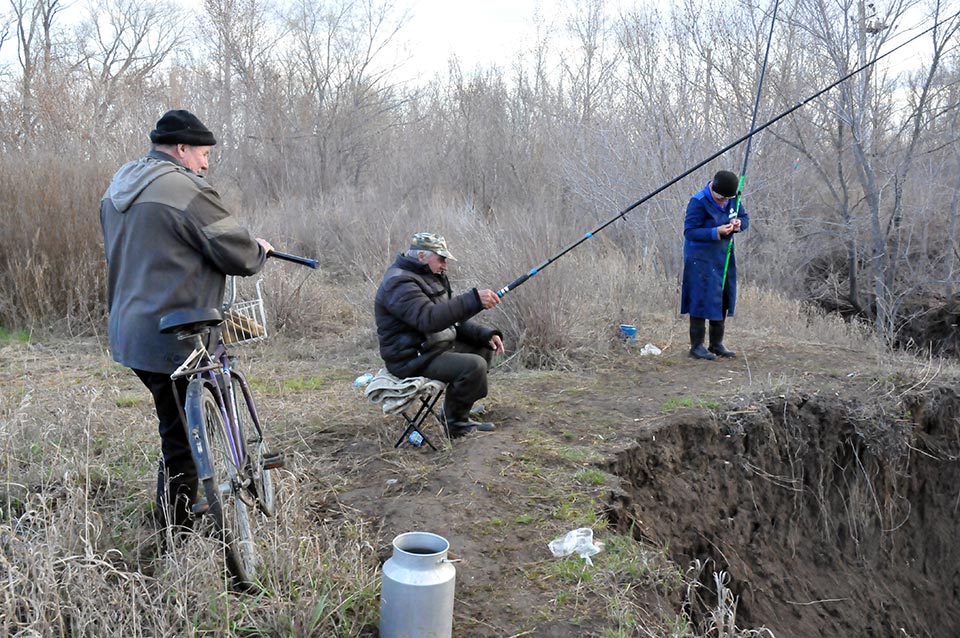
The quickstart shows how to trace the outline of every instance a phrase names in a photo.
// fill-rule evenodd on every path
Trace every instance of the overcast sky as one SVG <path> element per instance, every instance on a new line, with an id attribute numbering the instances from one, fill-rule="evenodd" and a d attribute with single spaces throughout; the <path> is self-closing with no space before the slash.
<path id="1" fill-rule="evenodd" d="M 400 39 L 408 44 L 409 59 L 401 73 L 413 79 L 438 73 L 445 76 L 449 58 L 455 54 L 465 72 L 479 65 L 485 67 L 496 65 L 508 70 L 519 54 L 533 49 L 538 38 L 537 25 L 552 29 L 551 40 L 555 46 L 565 35 L 566 18 L 576 6 L 577 0 L 485 0 L 481 2 L 470 0 L 400 0 L 398 6 L 409 7 L 409 21 L 400 33 Z M 680 0 L 605 0 L 607 14 L 615 17 L 621 10 L 654 5 L 666 14 Z M 901 35 L 887 49 L 915 34 L 917 27 L 925 28 L 931 24 L 921 9 L 917 8 L 904 17 L 900 25 Z M 894 61 L 909 68 L 917 66 L 924 55 L 918 46 L 895 53 Z"/>
<path id="2" fill-rule="evenodd" d="M 533 18 L 538 6 L 558 4 L 553 0 L 487 0 L 480 2 L 441 0 L 410 0 L 411 21 L 408 26 L 408 35 L 416 35 L 422 57 L 447 57 L 452 51 L 467 60 L 482 62 L 497 62 L 507 58 L 516 51 L 522 38 L 533 29 Z"/>
<path id="3" fill-rule="evenodd" d="M 495 64 L 505 68 L 515 59 L 518 53 L 533 46 L 536 35 L 534 16 L 539 12 L 555 21 L 562 0 L 486 0 L 479 2 L 464 0 L 409 0 L 410 20 L 400 36 L 409 43 L 410 68 L 429 74 L 446 72 L 448 59 L 455 54 L 466 71 L 478 65 L 486 67 Z"/>

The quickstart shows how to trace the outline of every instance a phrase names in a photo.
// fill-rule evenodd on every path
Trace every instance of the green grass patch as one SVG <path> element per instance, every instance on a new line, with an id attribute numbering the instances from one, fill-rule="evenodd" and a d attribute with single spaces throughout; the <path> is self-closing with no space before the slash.
<path id="1" fill-rule="evenodd" d="M 293 378 L 284 380 L 280 386 L 282 391 L 295 392 L 299 392 L 319 390 L 324 388 L 329 384 L 329 380 L 325 377 L 321 376 Z"/>
<path id="2" fill-rule="evenodd" d="M 0 326 L 0 345 L 7 345 L 15 343 L 25 344 L 31 342 L 31 332 L 24 329 L 11 330 Z"/>
<path id="3" fill-rule="evenodd" d="M 577 472 L 574 476 L 575 480 L 581 484 L 595 486 L 601 486 L 606 484 L 607 480 L 607 475 L 602 471 L 594 469 L 584 469 Z"/>
<path id="4" fill-rule="evenodd" d="M 282 395 L 288 393 L 299 393 L 326 389 L 332 382 L 330 378 L 322 375 L 316 375 L 308 377 L 294 377 L 266 382 L 260 380 L 247 379 L 255 396 L 259 394 L 270 395 Z"/>
<path id="5" fill-rule="evenodd" d="M 478 525 L 478 530 L 483 534 L 490 534 L 499 529 L 503 528 L 507 521 L 500 517 L 494 517 L 480 522 Z"/>
<path id="6" fill-rule="evenodd" d="M 594 498 L 590 498 L 580 494 L 569 492 L 561 497 L 551 512 L 551 516 L 556 520 L 565 522 L 571 529 L 578 527 L 606 528 L 608 521 L 600 514 L 603 506 Z"/>
<path id="7" fill-rule="evenodd" d="M 585 560 L 578 555 L 572 555 L 567 557 L 558 559 L 554 562 L 550 564 L 546 571 L 546 575 L 550 578 L 555 579 L 561 583 L 566 584 L 588 583 L 592 581 L 595 573 L 595 569 L 587 565 Z M 557 596 L 561 596 L 564 592 L 560 591 Z M 559 599 L 558 604 L 563 604 Z"/>
<path id="8" fill-rule="evenodd" d="M 722 406 L 718 401 L 698 398 L 682 397 L 684 398 L 672 398 L 661 405 L 660 410 L 663 412 L 668 412 L 686 408 L 703 408 L 713 410 L 719 410 Z"/>
<path id="9" fill-rule="evenodd" d="M 115 403 L 118 408 L 122 408 L 137 407 L 146 403 L 148 399 L 144 396 L 139 394 L 129 394 L 125 393 L 120 395 L 116 400 Z"/>
<path id="10" fill-rule="evenodd" d="M 255 395 L 260 394 L 276 396 L 291 393 L 295 393 L 336 390 L 353 381 L 356 375 L 354 371 L 339 369 L 324 369 L 320 373 L 307 376 L 297 376 L 291 375 L 286 377 L 273 375 L 267 380 L 260 375 L 254 373 L 256 366 L 245 368 L 248 372 L 247 379 Z"/>
<path id="11" fill-rule="evenodd" d="M 556 450 L 555 454 L 564 460 L 580 464 L 585 463 L 595 463 L 603 460 L 603 455 L 594 449 L 587 447 L 564 447 Z"/>

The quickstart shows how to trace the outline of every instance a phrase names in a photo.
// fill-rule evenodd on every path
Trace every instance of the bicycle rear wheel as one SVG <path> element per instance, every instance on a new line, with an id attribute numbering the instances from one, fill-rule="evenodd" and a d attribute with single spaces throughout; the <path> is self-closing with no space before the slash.
<path id="1" fill-rule="evenodd" d="M 264 468 L 265 460 L 270 454 L 262 432 L 249 407 L 252 403 L 252 399 L 235 376 L 232 380 L 241 436 L 246 440 L 252 480 L 252 485 L 260 512 L 269 517 L 274 515 L 276 510 L 276 492 L 271 470 Z"/>
<path id="2" fill-rule="evenodd" d="M 244 588 L 252 584 L 258 559 L 248 506 L 244 503 L 239 494 L 242 489 L 242 479 L 230 449 L 225 422 L 218 403 L 209 390 L 203 393 L 202 404 L 202 415 L 209 443 L 208 453 L 212 469 L 212 477 L 203 480 L 202 485 L 209 508 L 208 513 L 211 517 L 222 544 L 226 566 L 238 586 Z"/>

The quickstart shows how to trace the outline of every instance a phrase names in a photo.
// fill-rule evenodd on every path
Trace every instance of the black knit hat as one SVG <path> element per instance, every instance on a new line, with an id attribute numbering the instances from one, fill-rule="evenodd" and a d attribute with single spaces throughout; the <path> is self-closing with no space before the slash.
<path id="1" fill-rule="evenodd" d="M 156 127 L 150 134 L 150 141 L 155 144 L 186 144 L 194 146 L 214 146 L 217 142 L 211 131 L 205 127 L 199 119 L 191 113 L 185 110 L 169 110 L 157 121 Z"/>
<path id="2" fill-rule="evenodd" d="M 711 184 L 712 189 L 718 194 L 725 197 L 734 197 L 737 193 L 739 182 L 738 176 L 733 172 L 725 170 L 721 170 L 716 173 Z"/>

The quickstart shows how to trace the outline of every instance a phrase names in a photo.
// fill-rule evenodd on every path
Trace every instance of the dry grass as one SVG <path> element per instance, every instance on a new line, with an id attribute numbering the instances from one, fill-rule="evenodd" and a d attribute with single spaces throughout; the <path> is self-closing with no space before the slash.
<path id="1" fill-rule="evenodd" d="M 306 279 L 291 266 L 271 267 L 272 274 L 282 269 L 286 298 L 274 300 L 292 333 L 308 335 L 331 329 L 351 335 L 362 334 L 365 346 L 373 334 L 372 299 L 384 270 L 398 253 L 406 249 L 411 233 L 428 228 L 444 234 L 457 259 L 449 272 L 456 292 L 474 287 L 499 289 L 544 263 L 577 239 L 570 229 L 594 222 L 560 218 L 546 206 L 534 211 L 508 210 L 491 219 L 436 202 L 423 211 L 377 209 L 360 204 L 360 210 L 339 205 L 273 210 L 270 228 L 280 228 L 291 237 L 317 237 L 317 245 L 292 244 L 323 259 L 323 273 Z M 685 339 L 687 317 L 679 316 L 679 281 L 666 279 L 652 256 L 643 257 L 640 246 L 624 246 L 602 235 L 590 239 L 506 295 L 502 304 L 479 318 L 505 331 L 509 350 L 520 355 L 511 361 L 526 367 L 564 368 L 585 365 L 617 348 L 616 329 L 621 322 L 638 325 L 638 340 L 663 347 Z M 779 293 L 746 285 L 741 288 L 737 316 L 730 320 L 729 331 L 775 341 L 784 339 L 880 353 L 884 346 L 865 327 L 817 311 Z M 315 317 L 336 307 L 337 325 L 321 327 Z"/>
<path id="2" fill-rule="evenodd" d="M 19 328 L 53 330 L 62 334 L 88 334 L 98 329 L 104 317 L 105 281 L 98 215 L 99 201 L 111 174 L 110 169 L 93 162 L 81 163 L 51 152 L 23 162 L 0 162 L 0 276 L 0 325 Z"/>
<path id="3" fill-rule="evenodd" d="M 331 465 L 296 454 L 280 478 L 281 506 L 278 516 L 259 529 L 266 580 L 256 597 L 230 594 L 215 543 L 198 536 L 164 554 L 154 528 L 153 489 L 157 447 L 152 405 L 128 400 L 140 383 L 127 371 L 99 356 L 71 356 L 65 348 L 59 361 L 46 352 L 31 356 L 32 346 L 9 346 L 4 358 L 14 363 L 0 396 L 0 465 L 3 469 L 2 512 L 0 519 L 3 583 L 0 587 L 0 634 L 14 636 L 184 636 L 303 635 L 360 636 L 376 620 L 379 560 L 375 550 L 378 542 L 367 521 L 348 512 L 324 517 L 317 506 L 335 499 L 335 487 L 341 480 Z M 280 436 L 301 436 L 293 426 Z"/>
<path id="4" fill-rule="evenodd" d="M 339 355 L 319 366 L 312 353 L 287 344 L 304 359 L 267 359 L 262 345 L 243 353 L 250 366 L 262 371 L 254 380 L 263 412 L 277 416 L 271 433 L 278 447 L 292 451 L 280 478 L 280 512 L 258 530 L 263 563 L 261 591 L 254 595 L 231 594 L 215 543 L 198 536 L 164 554 L 154 529 L 153 486 L 157 451 L 153 409 L 132 373 L 109 361 L 95 342 L 81 346 L 12 344 L 0 353 L 9 364 L 0 388 L 0 465 L 4 469 L 0 523 L 4 577 L 0 586 L 0 633 L 13 636 L 50 635 L 93 636 L 369 636 L 378 618 L 379 567 L 386 539 L 375 523 L 338 503 L 338 494 L 364 475 L 364 465 L 340 461 L 337 450 L 373 436 L 373 457 L 387 455 L 408 484 L 426 483 L 437 467 L 421 458 L 392 454 L 392 436 L 370 428 L 370 412 L 355 409 L 356 391 L 348 384 L 355 368 L 338 364 Z M 631 592 L 680 587 L 679 570 L 654 548 L 611 535 L 603 567 L 570 598 L 557 599 L 556 609 L 606 600 L 612 625 L 632 636 L 639 626 L 666 628 L 677 620 L 651 608 Z M 535 480 L 529 487 L 558 502 L 558 526 L 584 517 L 602 528 L 600 503 L 593 498 L 570 495 L 585 459 L 544 439 L 537 439 L 522 470 Z M 559 564 L 539 563 L 533 569 L 545 582 L 564 583 L 582 570 L 576 560 Z M 671 635 L 693 636 L 686 630 Z"/>
<path id="5" fill-rule="evenodd" d="M 457 291 L 474 287 L 498 289 L 545 263 L 602 221 L 600 214 L 585 215 L 555 194 L 541 193 L 531 201 L 481 213 L 468 204 L 436 194 L 430 199 L 383 206 L 383 195 L 393 187 L 387 184 L 361 193 L 346 192 L 315 199 L 292 198 L 280 204 L 243 209 L 235 191 L 227 191 L 227 202 L 257 235 L 269 238 L 282 250 L 319 257 L 323 269 L 317 273 L 289 264 L 271 263 L 265 272 L 272 327 L 291 337 L 309 339 L 332 330 L 364 347 L 372 343 L 372 297 L 386 267 L 416 231 L 428 229 L 445 234 L 458 260 L 450 272 Z M 505 331 L 510 349 L 519 354 L 511 362 L 529 367 L 578 367 L 616 346 L 616 326 L 623 322 L 638 325 L 638 339 L 664 346 L 682 329 L 685 319 L 677 314 L 679 299 L 678 273 L 663 269 L 680 237 L 643 236 L 630 219 L 619 222 L 547 266 L 505 297 L 502 305 L 482 317 Z M 0 228 L 0 326 L 57 335 L 102 334 L 104 323 L 104 268 L 97 212 L 100 198 L 115 167 L 69 162 L 55 156 L 37 156 L 32 172 L 7 163 L 0 166 L 0 203 L 5 212 Z M 776 339 L 778 335 L 841 347 L 876 349 L 878 343 L 854 325 L 813 312 L 784 295 L 743 285 L 731 329 Z"/>
<path id="6" fill-rule="evenodd" d="M 378 615 L 379 566 L 389 541 L 377 523 L 340 504 L 337 496 L 363 480 L 369 463 L 389 462 L 409 486 L 428 485 L 439 460 L 392 453 L 392 436 L 377 427 L 373 409 L 358 409 L 350 381 L 366 362 L 374 362 L 372 334 L 362 326 L 362 311 L 347 302 L 325 304 L 314 320 L 318 329 L 339 330 L 343 338 L 275 340 L 243 351 L 244 366 L 257 372 L 253 379 L 263 413 L 274 416 L 271 435 L 279 448 L 292 451 L 280 479 L 280 513 L 259 530 L 264 582 L 256 596 L 230 593 L 215 545 L 199 537 L 164 555 L 153 527 L 153 485 L 157 451 L 153 409 L 133 374 L 110 361 L 96 342 L 68 345 L 10 344 L 0 351 L 0 357 L 7 365 L 0 380 L 0 465 L 2 472 L 0 632 L 6 635 L 139 636 L 370 636 Z M 738 638 L 767 636 L 763 630 L 743 630 L 736 627 L 736 599 L 716 581 L 717 592 L 704 595 L 701 582 L 712 573 L 690 573 L 670 562 L 663 550 L 605 530 L 606 549 L 595 570 L 586 573 L 578 559 L 559 562 L 536 560 L 522 567 L 533 581 L 558 592 L 548 609 L 535 610 L 543 619 L 581 609 L 601 610 L 608 636 L 724 636 Z M 601 487 L 595 469 L 584 482 L 590 448 L 566 447 L 548 435 L 530 437 L 518 447 L 508 471 L 549 510 L 551 532 L 586 522 L 603 530 Z M 524 383 L 563 374 L 510 372 L 500 383 L 512 404 L 544 407 Z M 563 383 L 563 392 L 593 393 L 596 381 L 575 374 L 583 388 Z M 320 275 L 309 278 L 328 297 L 343 299 Z M 361 461 L 341 453 L 355 444 L 370 452 Z M 699 626 L 690 620 L 691 606 L 708 609 Z M 782 314 L 791 306 L 765 301 Z M 840 340 L 851 335 L 836 327 Z M 819 334 L 831 336 L 828 323 Z"/>

